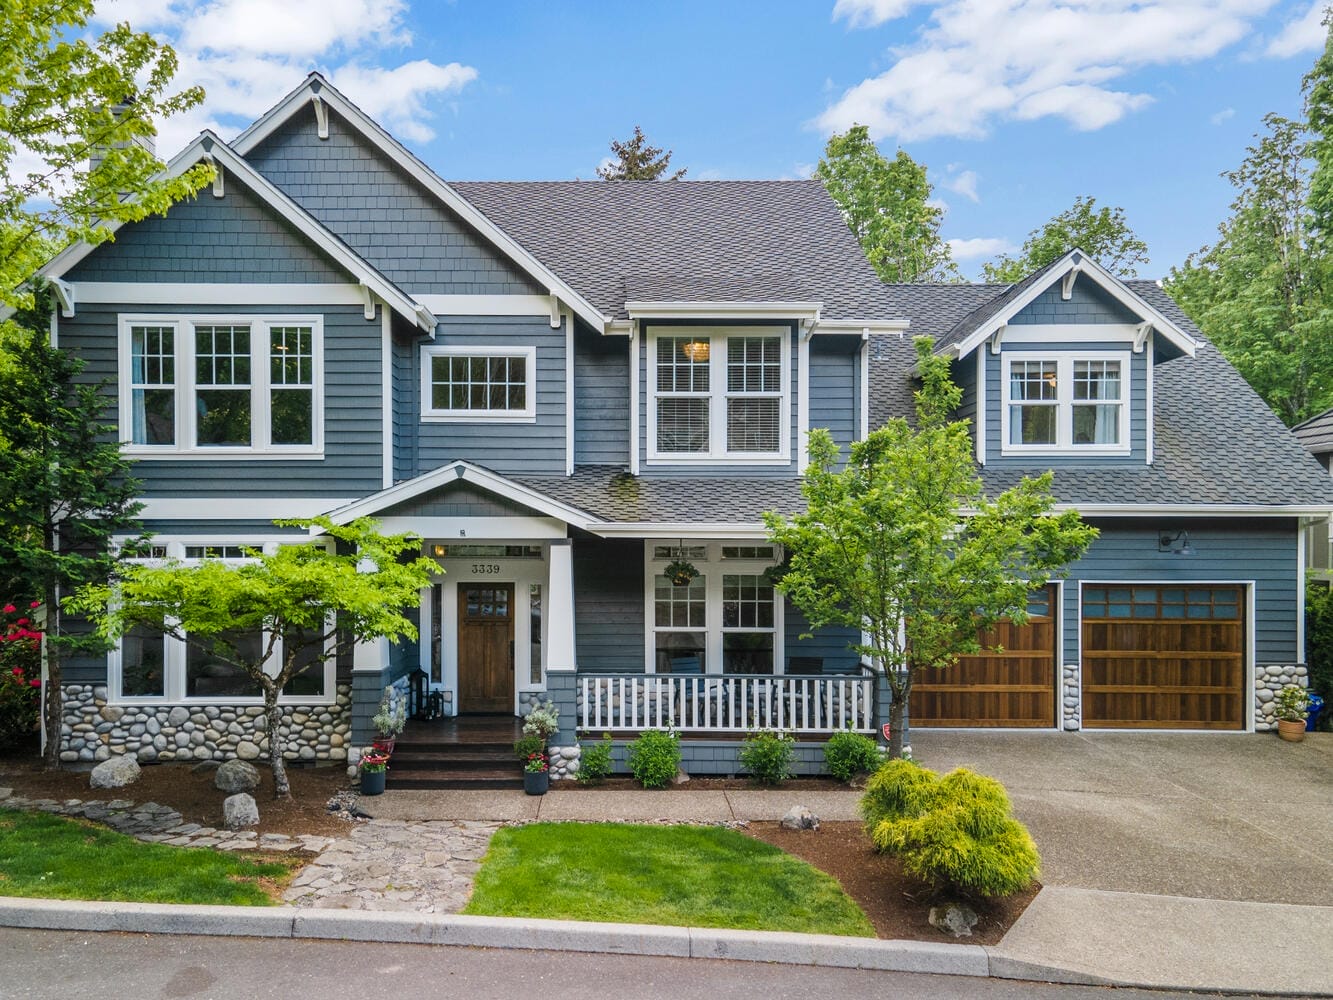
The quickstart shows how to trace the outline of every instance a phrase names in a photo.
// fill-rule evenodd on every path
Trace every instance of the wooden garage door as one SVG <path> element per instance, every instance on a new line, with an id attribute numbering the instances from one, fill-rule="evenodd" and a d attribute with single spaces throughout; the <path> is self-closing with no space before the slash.
<path id="1" fill-rule="evenodd" d="M 1083 726 L 1093 728 L 1237 729 L 1243 728 L 1245 623 L 1243 587 L 1236 585 L 1088 585 L 1082 590 L 1082 684 Z"/>
<path id="2" fill-rule="evenodd" d="M 909 719 L 915 726 L 1047 728 L 1054 727 L 1056 706 L 1055 623 L 1053 612 L 1056 590 L 1054 586 L 1034 594 L 1029 606 L 1029 624 L 1020 627 L 1006 621 L 979 636 L 983 648 L 1001 648 L 1003 652 L 964 657 L 953 668 L 923 671 L 914 682 L 909 707 Z"/>

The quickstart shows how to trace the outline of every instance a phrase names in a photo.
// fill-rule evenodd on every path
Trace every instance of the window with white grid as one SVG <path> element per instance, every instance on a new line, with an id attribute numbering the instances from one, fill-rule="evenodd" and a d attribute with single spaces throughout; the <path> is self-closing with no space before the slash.
<path id="1" fill-rule="evenodd" d="M 269 331 L 270 347 L 270 391 L 271 439 L 275 444 L 292 445 L 308 445 L 313 443 L 314 399 L 314 369 L 313 328 L 309 326 L 272 326 Z"/>
<path id="2" fill-rule="evenodd" d="M 429 348 L 425 350 L 423 369 L 422 412 L 424 419 L 489 420 L 529 419 L 535 415 L 535 348 L 465 347 Z"/>
<path id="3" fill-rule="evenodd" d="M 1007 454 L 1029 451 L 1122 454 L 1129 452 L 1128 416 L 1126 378 L 1130 368 L 1128 354 L 1119 352 L 1055 353 L 1024 357 L 1015 353 L 1003 358 L 1002 380 L 1004 387 L 1002 440 Z"/>
<path id="4" fill-rule="evenodd" d="M 129 378 L 131 399 L 130 442 L 137 445 L 175 445 L 176 369 L 175 346 L 176 331 L 174 326 L 142 324 L 130 326 L 131 369 Z"/>

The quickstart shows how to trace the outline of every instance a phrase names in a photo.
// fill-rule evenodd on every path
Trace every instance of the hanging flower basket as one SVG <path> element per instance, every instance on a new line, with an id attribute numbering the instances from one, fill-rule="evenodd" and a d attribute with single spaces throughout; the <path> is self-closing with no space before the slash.
<path id="1" fill-rule="evenodd" d="M 678 559 L 671 562 L 665 567 L 664 574 L 673 585 L 679 587 L 688 586 L 699 574 L 697 568 L 691 563 L 684 559 Z"/>

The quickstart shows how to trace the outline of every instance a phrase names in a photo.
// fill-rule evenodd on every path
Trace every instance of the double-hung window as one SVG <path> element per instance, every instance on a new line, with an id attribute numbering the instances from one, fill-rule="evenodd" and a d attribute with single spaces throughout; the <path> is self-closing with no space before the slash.
<path id="1" fill-rule="evenodd" d="M 678 327 L 657 329 L 648 345 L 649 425 L 649 460 L 661 463 L 676 462 L 782 463 L 789 460 L 789 332 L 784 328 L 717 329 Z"/>
<path id="2" fill-rule="evenodd" d="M 1131 360 L 1128 353 L 1033 354 L 1006 352 L 1002 370 L 1003 391 L 1002 436 L 1004 453 L 1126 454 L 1130 451 L 1128 378 Z"/>
<path id="3" fill-rule="evenodd" d="M 424 347 L 421 377 L 422 419 L 429 421 L 534 421 L 536 412 L 535 383 L 536 347 L 501 347 L 497 346 L 457 347 Z"/>
<path id="4" fill-rule="evenodd" d="M 255 316 L 208 317 L 122 316 L 120 337 L 121 373 L 120 425 L 130 453 L 137 457 L 207 455 L 212 457 L 319 455 L 322 450 L 322 323 L 319 317 L 297 316 L 275 318 Z"/>

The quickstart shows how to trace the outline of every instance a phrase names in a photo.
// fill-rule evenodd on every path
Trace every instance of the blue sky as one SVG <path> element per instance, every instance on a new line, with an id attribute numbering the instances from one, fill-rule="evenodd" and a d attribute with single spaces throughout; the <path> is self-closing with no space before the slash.
<path id="1" fill-rule="evenodd" d="M 1299 114 L 1301 79 L 1322 46 L 1321 0 L 782 0 L 654 3 L 354 0 L 102 0 L 99 20 L 129 20 L 178 47 L 182 82 L 201 82 L 210 96 L 203 108 L 163 128 L 161 152 L 170 155 L 205 125 L 233 135 L 317 67 L 448 179 L 591 178 L 612 137 L 626 137 L 636 123 L 696 179 L 804 177 L 818 160 L 830 130 L 865 121 L 888 155 L 899 145 L 926 165 L 946 213 L 944 227 L 966 274 L 1084 194 L 1125 209 L 1132 227 L 1148 242 L 1152 259 L 1143 275 L 1157 277 L 1212 238 L 1233 194 L 1220 174 L 1239 165 L 1265 113 Z"/>

